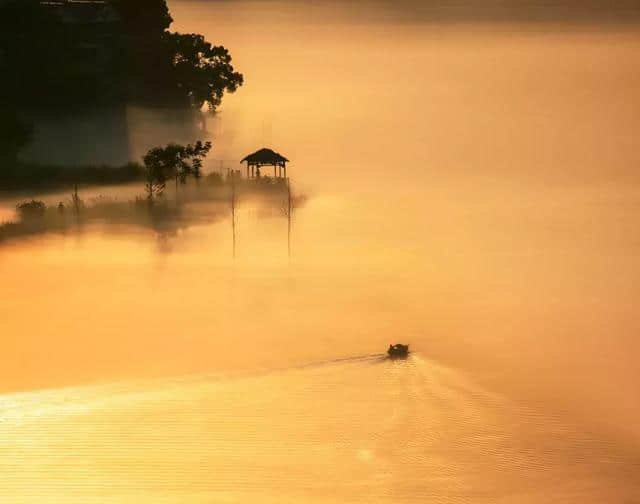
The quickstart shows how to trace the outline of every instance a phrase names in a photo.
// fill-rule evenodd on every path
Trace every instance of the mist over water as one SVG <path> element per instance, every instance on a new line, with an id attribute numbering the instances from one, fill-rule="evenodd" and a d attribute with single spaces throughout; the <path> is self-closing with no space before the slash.
<path id="1" fill-rule="evenodd" d="M 314 3 L 313 9 L 296 3 L 179 1 L 170 4 L 176 31 L 199 32 L 229 48 L 247 84 L 225 100 L 218 117 L 208 123 L 215 145 L 208 169 L 235 165 L 245 154 L 270 145 L 293 161 L 288 169 L 296 189 L 310 197 L 294 216 L 291 261 L 287 254 L 287 224 L 282 215 L 246 202 L 237 216 L 237 258 L 232 260 L 231 222 L 223 220 L 189 226 L 160 244 L 152 231 L 48 235 L 0 247 L 3 307 L 0 328 L 4 348 L 0 373 L 0 502 L 633 502 L 639 499 L 640 448 L 636 302 L 640 283 L 637 154 L 640 34 L 633 25 L 526 24 L 518 21 L 435 23 L 419 17 L 409 22 L 366 7 Z M 414 354 L 405 362 L 391 362 L 374 356 L 396 341 L 410 343 Z"/>

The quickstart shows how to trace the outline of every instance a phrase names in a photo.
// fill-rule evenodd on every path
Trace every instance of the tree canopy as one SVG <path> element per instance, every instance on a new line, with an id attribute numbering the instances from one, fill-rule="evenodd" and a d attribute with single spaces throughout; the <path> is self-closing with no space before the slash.
<path id="1" fill-rule="evenodd" d="M 163 147 L 156 147 L 148 151 L 144 158 L 145 189 L 150 200 L 157 196 L 161 195 L 166 187 L 167 180 L 174 178 L 177 186 L 179 180 L 183 185 L 190 175 L 197 179 L 201 177 L 202 162 L 212 148 L 211 142 L 204 142 L 198 141 L 194 144 L 189 144 L 185 146 L 171 143 Z"/>
<path id="2" fill-rule="evenodd" d="M 225 93 L 232 93 L 243 84 L 243 77 L 231 64 L 231 56 L 225 47 L 212 45 L 201 35 L 168 32 L 172 19 L 165 0 L 107 0 L 103 7 L 82 2 L 66 4 L 42 3 L 37 0 L 9 0 L 0 6 L 0 73 L 7 78 L 0 79 L 0 100 L 45 109 L 65 109 L 115 103 L 135 103 L 154 106 L 201 107 L 206 104 L 213 111 L 219 106 Z M 87 21 L 85 15 L 91 8 L 109 8 L 115 14 L 100 22 Z M 61 9 L 70 9 L 69 16 L 61 16 Z"/>
<path id="3" fill-rule="evenodd" d="M 167 48 L 170 52 L 170 59 L 173 69 L 173 81 L 177 84 L 178 88 L 186 92 L 193 106 L 200 108 L 206 103 L 210 110 L 214 110 L 220 105 L 224 92 L 234 93 L 243 83 L 243 75 L 235 71 L 231 63 L 232 57 L 224 46 L 214 46 L 205 40 L 202 35 L 194 34 L 166 33 L 164 38 Z"/>
<path id="4" fill-rule="evenodd" d="M 110 3 L 118 14 L 125 30 L 130 34 L 141 34 L 144 36 L 150 33 L 161 34 L 170 27 L 173 20 L 170 15 L 166 0 L 110 0 Z"/>

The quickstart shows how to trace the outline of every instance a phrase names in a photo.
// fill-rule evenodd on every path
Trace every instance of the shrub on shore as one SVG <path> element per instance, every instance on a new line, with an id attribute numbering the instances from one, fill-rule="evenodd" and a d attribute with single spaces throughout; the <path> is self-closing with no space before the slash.
<path id="1" fill-rule="evenodd" d="M 45 216 L 46 206 L 42 201 L 34 200 L 25 202 L 19 203 L 16 207 L 17 212 L 21 220 L 41 219 Z"/>

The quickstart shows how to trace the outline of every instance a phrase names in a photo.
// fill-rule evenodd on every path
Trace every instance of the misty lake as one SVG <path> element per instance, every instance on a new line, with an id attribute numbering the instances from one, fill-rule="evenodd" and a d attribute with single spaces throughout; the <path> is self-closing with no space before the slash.
<path id="1" fill-rule="evenodd" d="M 637 303 L 640 294 L 639 161 L 640 30 L 626 25 L 587 23 L 435 22 L 427 16 L 396 13 L 378 3 L 169 1 L 176 31 L 200 33 L 228 47 L 247 81 L 208 124 L 215 145 L 206 168 L 238 167 L 242 157 L 266 144 L 290 158 L 289 174 L 296 192 L 308 198 L 294 213 L 289 259 L 286 220 L 277 208 L 269 213 L 249 202 L 239 208 L 236 225 L 237 253 L 233 259 L 231 224 L 227 217 L 196 223 L 168 237 L 134 229 L 94 226 L 81 233 L 49 234 L 0 245 L 2 287 L 0 385 L 0 503 L 463 503 L 640 502 L 640 380 Z M 413 352 L 405 362 L 382 358 L 389 343 L 409 343 Z M 10 218 L 16 197 L 0 201 L 0 219 Z M 62 195 L 27 195 L 54 202 Z M 87 190 L 100 195 L 115 188 Z"/>

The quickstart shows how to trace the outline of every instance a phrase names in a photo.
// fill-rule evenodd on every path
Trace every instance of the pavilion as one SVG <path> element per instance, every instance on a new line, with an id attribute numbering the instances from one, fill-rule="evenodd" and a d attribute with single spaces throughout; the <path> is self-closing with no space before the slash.
<path id="1" fill-rule="evenodd" d="M 274 170 L 273 178 L 287 178 L 286 169 L 286 164 L 289 160 L 273 150 L 267 148 L 263 148 L 241 159 L 241 163 L 247 162 L 247 179 L 257 178 L 261 176 L 260 168 L 266 166 L 272 166 Z"/>

